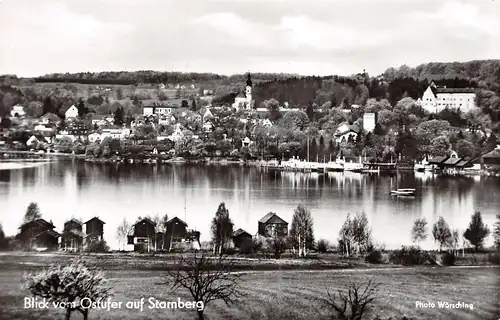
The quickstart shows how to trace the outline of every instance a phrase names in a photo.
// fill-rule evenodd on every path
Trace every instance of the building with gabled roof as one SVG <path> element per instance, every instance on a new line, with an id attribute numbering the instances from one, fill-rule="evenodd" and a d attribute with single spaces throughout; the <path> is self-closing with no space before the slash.
<path id="1" fill-rule="evenodd" d="M 258 221 L 258 235 L 265 237 L 284 237 L 288 235 L 288 222 L 279 217 L 276 213 L 270 212 Z"/>
<path id="2" fill-rule="evenodd" d="M 459 110 L 465 113 L 475 108 L 476 107 L 475 98 L 476 98 L 475 89 L 471 88 L 445 88 L 447 87 L 439 88 L 433 81 L 428 87 L 422 96 L 421 103 L 422 108 L 431 113 L 438 113 L 446 108 Z"/>

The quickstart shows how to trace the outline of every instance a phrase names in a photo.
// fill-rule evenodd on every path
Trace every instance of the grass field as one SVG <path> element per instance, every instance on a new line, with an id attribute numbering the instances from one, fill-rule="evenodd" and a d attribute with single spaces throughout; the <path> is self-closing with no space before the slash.
<path id="1" fill-rule="evenodd" d="M 326 311 L 319 300 L 325 296 L 327 286 L 332 289 L 342 288 L 351 281 L 361 282 L 370 279 L 380 284 L 380 298 L 376 303 L 374 311 L 368 319 L 373 319 L 373 315 L 379 315 L 384 319 L 406 315 L 418 319 L 500 319 L 500 283 L 499 279 L 500 269 L 496 267 L 448 267 L 384 268 L 351 269 L 320 271 L 264 271 L 246 272 L 242 277 L 242 288 L 246 295 L 237 304 L 230 306 L 217 302 L 207 306 L 206 315 L 208 319 L 325 319 Z M 160 301 L 190 300 L 185 291 L 172 292 L 164 283 L 164 272 L 157 270 L 137 270 L 129 266 L 127 260 L 123 260 L 121 269 L 104 267 L 108 279 L 114 290 L 113 301 L 135 301 L 145 298 L 153 297 Z M 63 312 L 55 309 L 43 310 L 31 310 L 23 308 L 23 298 L 29 294 L 21 290 L 22 276 L 27 270 L 38 267 L 26 262 L 15 267 L 12 261 L 8 262 L 0 255 L 0 319 L 63 319 Z M 90 319 L 195 319 L 197 313 L 193 310 L 168 310 L 148 309 L 146 304 L 144 311 L 123 308 L 110 311 L 95 310 L 90 313 Z M 475 309 L 416 309 L 415 301 L 440 301 L 472 303 Z M 74 319 L 81 319 L 80 314 L 74 314 Z M 50 261 L 41 259 L 40 263 L 45 264 Z"/>

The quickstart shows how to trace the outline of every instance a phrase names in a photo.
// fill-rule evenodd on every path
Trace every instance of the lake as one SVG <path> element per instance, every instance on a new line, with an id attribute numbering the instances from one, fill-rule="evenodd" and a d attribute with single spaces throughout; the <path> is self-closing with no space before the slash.
<path id="1" fill-rule="evenodd" d="M 464 232 L 475 210 L 481 211 L 485 222 L 492 229 L 496 214 L 500 212 L 500 179 L 493 177 L 445 177 L 424 173 L 403 173 L 396 175 L 345 173 L 330 173 L 326 174 L 265 171 L 254 167 L 242 167 L 238 165 L 134 164 L 96 164 L 73 160 L 62 160 L 54 162 L 21 164 L 4 162 L 0 163 L 0 221 L 7 235 L 14 235 L 21 223 L 28 204 L 33 201 L 38 203 L 44 219 L 53 221 L 57 231 L 61 232 L 64 222 L 73 217 L 86 221 L 96 215 L 106 222 L 103 236 L 111 247 L 118 249 L 118 242 L 115 235 L 117 226 L 124 218 L 133 223 L 139 216 L 168 214 L 170 218 L 177 216 L 187 222 L 189 227 L 201 231 L 201 241 L 210 240 L 210 224 L 220 202 L 225 202 L 236 228 L 241 228 L 252 234 L 256 234 L 258 220 L 271 210 L 290 223 L 294 209 L 301 202 L 311 210 L 314 221 L 315 239 L 325 239 L 335 243 L 347 213 L 366 212 L 371 226 L 374 242 L 392 249 L 411 244 L 410 232 L 414 218 L 425 217 L 429 223 L 429 237 L 421 246 L 430 249 L 438 248 L 432 241 L 431 225 L 442 215 L 451 227 Z M 392 188 L 417 188 L 416 198 L 399 198 L 389 195 Z M 491 235 L 487 240 L 488 245 L 493 243 Z"/>

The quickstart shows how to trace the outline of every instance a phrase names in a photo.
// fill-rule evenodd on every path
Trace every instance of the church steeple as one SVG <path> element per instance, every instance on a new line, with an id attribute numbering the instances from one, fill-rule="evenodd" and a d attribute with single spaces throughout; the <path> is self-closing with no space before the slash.
<path id="1" fill-rule="evenodd" d="M 252 85 L 251 76 L 249 71 L 246 83 L 246 85 L 251 87 Z"/>

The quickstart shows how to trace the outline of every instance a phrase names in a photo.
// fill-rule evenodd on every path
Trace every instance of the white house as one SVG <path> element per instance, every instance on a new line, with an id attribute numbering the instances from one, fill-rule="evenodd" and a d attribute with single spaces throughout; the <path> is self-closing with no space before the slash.
<path id="1" fill-rule="evenodd" d="M 246 109 L 250 109 L 252 105 L 252 85 L 251 76 L 249 72 L 248 77 L 246 83 L 245 92 L 240 92 L 235 98 L 235 100 L 232 106 L 233 108 L 240 109 L 238 108 L 243 107 Z"/>
<path id="2" fill-rule="evenodd" d="M 35 132 L 36 131 L 45 132 L 49 132 L 53 131 L 53 129 L 45 126 L 44 124 L 39 124 L 34 127 Z"/>
<path id="3" fill-rule="evenodd" d="M 76 118 L 78 115 L 78 108 L 74 105 L 73 105 L 67 110 L 66 110 L 65 114 L 65 118 L 67 119 L 72 118 Z"/>
<path id="4" fill-rule="evenodd" d="M 39 141 L 33 134 L 27 141 L 26 144 L 28 146 L 32 146 L 36 145 Z"/>
<path id="5" fill-rule="evenodd" d="M 14 107 L 13 105 L 10 113 L 11 117 L 24 117 L 25 115 L 24 107 L 21 105 L 15 105 Z"/>
<path id="6" fill-rule="evenodd" d="M 421 104 L 424 109 L 431 113 L 437 113 L 446 108 L 453 109 L 457 109 L 465 113 L 475 108 L 476 107 L 475 102 L 476 95 L 474 89 L 470 88 L 439 88 L 433 83 L 431 83 L 424 93 L 421 100 Z"/>
<path id="7" fill-rule="evenodd" d="M 375 113 L 365 113 L 363 116 L 363 127 L 364 131 L 368 132 L 372 132 L 375 128 L 376 124 L 376 117 Z"/>
<path id="8" fill-rule="evenodd" d="M 213 130 L 215 126 L 214 126 L 213 122 L 209 119 L 207 119 L 203 124 L 203 128 L 205 132 L 209 132 Z"/>
<path id="9" fill-rule="evenodd" d="M 101 135 L 98 133 L 95 132 L 90 134 L 89 133 L 88 138 L 89 142 L 93 143 L 94 142 L 102 140 L 100 139 Z"/>
<path id="10" fill-rule="evenodd" d="M 273 126 L 272 122 L 268 119 L 260 119 L 259 124 L 267 128 L 269 128 Z"/>
<path id="11" fill-rule="evenodd" d="M 355 141 L 359 132 L 360 132 L 360 128 L 356 125 L 350 125 L 346 123 L 342 123 L 337 129 L 335 135 L 335 139 L 337 143 L 339 143 L 348 142 L 350 138 L 354 141 Z"/>

